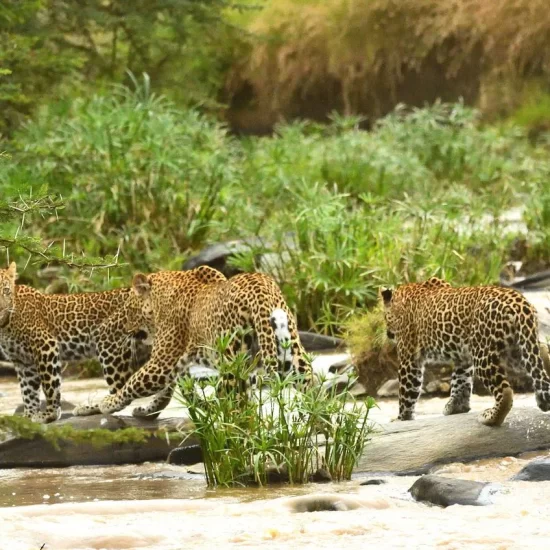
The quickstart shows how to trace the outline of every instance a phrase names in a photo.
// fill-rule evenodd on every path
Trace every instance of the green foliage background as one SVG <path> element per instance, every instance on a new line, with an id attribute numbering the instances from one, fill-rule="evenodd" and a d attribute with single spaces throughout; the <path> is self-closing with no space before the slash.
<path id="1" fill-rule="evenodd" d="M 0 248 L 18 263 L 22 281 L 45 287 L 44 266 L 56 266 L 71 291 L 126 285 L 135 270 L 178 269 L 185 258 L 212 242 L 254 236 L 261 236 L 275 255 L 260 263 L 261 248 L 234 259 L 240 268 L 266 270 L 277 278 L 302 327 L 337 334 L 353 313 L 375 305 L 378 286 L 439 275 L 460 284 L 495 283 L 507 259 L 523 260 L 530 270 L 548 265 L 550 258 L 550 210 L 548 128 L 550 112 L 546 82 L 548 64 L 541 48 L 547 18 L 540 2 L 531 3 L 530 17 L 539 17 L 530 34 L 507 15 L 520 0 L 499 0 L 488 7 L 472 0 L 433 2 L 352 1 L 243 2 L 161 0 L 128 2 L 112 0 L 6 0 L 0 9 Z M 420 107 L 395 103 L 400 95 L 383 92 L 403 85 L 399 67 L 424 71 L 435 51 L 450 73 L 460 75 L 457 63 L 468 63 L 468 53 L 482 46 L 487 78 L 473 87 L 476 108 L 450 94 L 453 100 Z M 267 97 L 280 117 L 296 120 L 276 123 L 274 132 L 266 136 L 235 136 L 225 124 L 233 111 L 247 111 L 253 119 Z M 322 113 L 323 124 L 306 119 L 307 89 L 321 90 L 330 79 L 338 81 L 338 112 Z M 366 104 L 375 106 L 377 92 L 390 99 L 391 111 L 384 118 L 363 120 Z M 486 109 L 491 83 L 503 83 L 500 94 L 511 98 L 504 111 Z M 504 48 L 504 35 L 515 38 L 516 49 Z M 346 67 L 362 70 L 348 83 Z M 239 105 L 243 85 L 250 88 L 249 98 Z M 506 221 L 510 212 L 516 213 L 522 225 Z M 361 22 L 378 32 L 365 33 Z M 392 37 L 392 58 L 385 43 Z M 468 27 L 472 13 L 481 17 Z M 495 40 L 481 43 L 481 35 Z"/>

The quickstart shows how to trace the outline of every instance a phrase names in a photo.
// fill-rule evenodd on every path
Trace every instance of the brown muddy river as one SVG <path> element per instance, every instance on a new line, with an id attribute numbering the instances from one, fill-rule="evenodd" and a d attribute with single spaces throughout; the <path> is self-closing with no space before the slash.
<path id="1" fill-rule="evenodd" d="M 509 482 L 509 478 L 532 458 L 550 453 L 531 453 L 518 458 L 510 457 L 444 466 L 438 471 L 441 475 L 499 483 L 502 489 L 492 505 L 483 507 L 453 506 L 446 509 L 415 503 L 406 492 L 416 477 L 390 477 L 385 485 L 360 487 L 361 478 L 340 484 L 237 490 L 207 490 L 202 475 L 182 472 L 181 468 L 160 464 L 151 464 L 105 467 L 76 467 L 61 469 L 30 469 L 0 470 L 0 550 L 48 550 L 153 549 L 157 550 L 239 548 L 285 549 L 290 548 L 363 550 L 367 547 L 417 549 L 546 549 L 550 547 L 550 483 Z M 362 508 L 343 512 L 292 513 L 287 504 L 294 495 L 336 493 L 354 497 Z M 63 389 L 64 398 L 74 402 L 96 399 L 105 391 L 101 380 L 65 381 Z M 11 412 L 19 400 L 17 384 L 12 379 L 0 380 L 0 412 Z M 383 422 L 395 416 L 397 404 L 394 400 L 380 402 L 380 409 L 373 412 L 372 419 Z M 444 399 L 427 399 L 420 402 L 419 415 L 441 415 Z M 534 395 L 517 395 L 514 407 L 535 407 Z M 485 409 L 491 400 L 474 396 L 473 409 Z M 164 415 L 183 414 L 175 402 Z M 180 478 L 156 477 L 161 473 L 167 477 L 175 472 Z"/>

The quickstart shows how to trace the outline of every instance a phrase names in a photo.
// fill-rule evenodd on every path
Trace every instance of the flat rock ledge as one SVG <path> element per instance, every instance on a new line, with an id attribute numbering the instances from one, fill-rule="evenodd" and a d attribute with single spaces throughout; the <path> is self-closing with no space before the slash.
<path id="1" fill-rule="evenodd" d="M 467 462 L 483 458 L 519 455 L 523 452 L 550 449 L 550 416 L 533 407 L 512 409 L 504 424 L 499 427 L 487 427 L 477 421 L 478 412 L 449 416 L 441 416 L 404 422 L 399 421 L 376 426 L 377 431 L 367 444 L 357 467 L 354 473 L 406 475 L 418 475 L 429 473 L 433 466 L 454 462 Z"/>
<path id="2" fill-rule="evenodd" d="M 56 445 L 39 435 L 31 439 L 19 436 L 8 437 L 0 443 L 0 468 L 33 467 L 43 468 L 52 467 L 63 467 L 77 465 L 104 465 L 137 464 L 149 461 L 165 461 L 173 448 L 182 447 L 183 434 L 192 428 L 191 420 L 180 418 L 171 418 L 160 420 L 147 420 L 134 418 L 129 416 L 94 415 L 85 417 L 70 417 L 45 426 L 45 430 L 69 425 L 76 430 L 105 430 L 114 431 L 137 427 L 151 435 L 144 441 L 121 441 L 95 445 L 91 442 L 73 441 L 69 438 L 61 438 L 56 441 Z M 191 436 L 184 445 L 194 446 L 199 442 Z"/>

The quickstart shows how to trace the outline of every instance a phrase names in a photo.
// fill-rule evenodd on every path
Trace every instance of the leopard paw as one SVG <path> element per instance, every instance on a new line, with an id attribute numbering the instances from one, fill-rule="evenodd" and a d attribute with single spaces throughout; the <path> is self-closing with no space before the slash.
<path id="1" fill-rule="evenodd" d="M 39 412 L 32 415 L 31 418 L 32 422 L 41 424 L 45 424 L 57 421 L 61 415 L 61 409 L 59 406 L 56 410 L 48 412 Z"/>
<path id="2" fill-rule="evenodd" d="M 451 398 L 447 403 L 444 408 L 443 413 L 445 416 L 466 413 L 470 411 L 470 405 L 468 401 Z"/>
<path id="3" fill-rule="evenodd" d="M 101 414 L 111 414 L 119 411 L 124 408 L 124 404 L 119 404 L 116 399 L 112 396 L 105 397 L 100 403 L 99 408 Z"/>
<path id="4" fill-rule="evenodd" d="M 71 413 L 75 416 L 88 416 L 97 414 L 101 413 L 98 405 L 81 405 L 75 407 Z"/>

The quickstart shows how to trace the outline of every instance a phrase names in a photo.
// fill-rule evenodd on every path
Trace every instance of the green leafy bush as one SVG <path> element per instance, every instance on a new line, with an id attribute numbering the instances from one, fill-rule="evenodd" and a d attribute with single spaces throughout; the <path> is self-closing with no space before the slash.
<path id="1" fill-rule="evenodd" d="M 292 375 L 285 378 L 275 375 L 269 380 L 262 380 L 262 391 L 252 395 L 246 392 L 228 390 L 226 383 L 227 378 L 245 381 L 254 364 L 248 363 L 246 353 L 238 353 L 228 358 L 225 353 L 232 339 L 230 334 L 218 341 L 216 349 L 218 359 L 216 363 L 220 373 L 214 393 L 207 392 L 204 385 L 198 390 L 193 379 L 180 380 L 178 398 L 187 409 L 195 427 L 190 434 L 198 437 L 203 454 L 207 483 L 211 486 L 247 485 L 252 484 L 266 485 L 274 471 L 290 483 L 306 483 L 314 472 L 321 468 L 326 469 L 334 480 L 350 479 L 353 468 L 361 455 L 372 427 L 368 420 L 368 413 L 375 403 L 370 397 L 363 403 L 356 402 L 347 391 L 326 390 L 320 385 L 298 392 L 292 387 L 298 380 Z"/>

